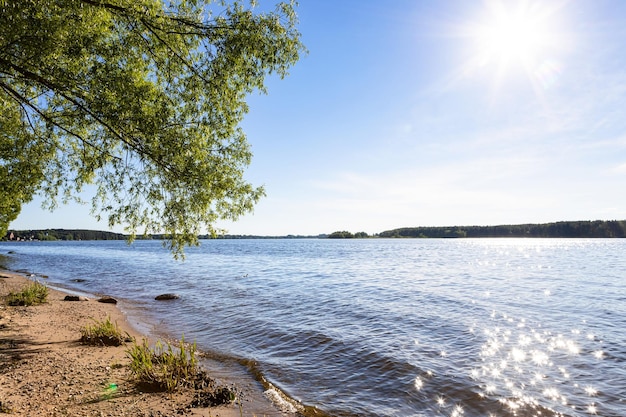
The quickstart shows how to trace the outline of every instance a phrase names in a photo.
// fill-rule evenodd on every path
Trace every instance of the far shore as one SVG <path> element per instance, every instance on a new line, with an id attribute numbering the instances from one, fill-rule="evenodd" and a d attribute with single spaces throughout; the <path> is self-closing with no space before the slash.
<path id="1" fill-rule="evenodd" d="M 64 301 L 66 293 L 51 288 L 46 304 L 24 307 L 7 306 L 5 299 L 10 292 L 17 292 L 33 281 L 19 274 L 0 270 L 0 413 L 29 416 L 198 416 L 225 417 L 256 416 L 294 416 L 277 409 L 258 392 L 262 389 L 245 387 L 239 400 L 229 405 L 205 408 L 190 408 L 194 393 L 191 389 L 178 391 L 173 394 L 142 392 L 131 378 L 126 352 L 128 345 L 119 347 L 87 346 L 80 343 L 80 329 L 94 320 L 103 320 L 109 317 L 139 342 L 146 337 L 131 326 L 122 312 L 113 304 L 100 303 L 93 299 L 86 301 Z"/>

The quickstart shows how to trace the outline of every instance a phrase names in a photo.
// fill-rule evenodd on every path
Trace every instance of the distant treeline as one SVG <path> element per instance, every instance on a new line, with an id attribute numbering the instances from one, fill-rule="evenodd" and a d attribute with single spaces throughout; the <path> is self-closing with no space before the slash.
<path id="1" fill-rule="evenodd" d="M 12 240 L 16 241 L 29 240 L 51 241 L 62 240 L 66 241 L 79 240 L 122 240 L 126 239 L 126 236 L 122 234 L 104 231 L 67 229 L 47 229 L 43 230 L 19 230 L 9 231 L 3 240 Z"/>
<path id="2" fill-rule="evenodd" d="M 491 226 L 464 226 L 442 227 L 415 227 L 394 229 L 380 233 L 378 237 L 391 238 L 466 238 L 505 237 L 563 238 L 626 238 L 626 220 L 598 221 L 565 221 L 552 223 L 538 224 L 505 225 Z"/>
<path id="3" fill-rule="evenodd" d="M 327 236 L 328 238 L 335 239 L 356 238 L 367 238 L 370 236 L 365 232 L 360 232 L 354 233 L 354 234 L 348 231 L 336 231 Z"/>
<path id="4" fill-rule="evenodd" d="M 206 235 L 198 236 L 202 239 L 216 238 L 221 239 L 272 239 L 332 238 L 336 239 L 355 238 L 469 238 L 504 237 L 557 238 L 626 238 L 626 220 L 619 220 L 605 221 L 598 220 L 594 221 L 568 221 L 540 224 L 529 224 L 486 226 L 409 227 L 390 230 L 373 235 L 362 232 L 353 233 L 346 231 L 337 231 L 327 235 L 323 234 L 315 236 L 290 235 L 282 236 L 224 235 L 213 237 Z M 124 240 L 129 237 L 123 234 L 104 231 L 67 229 L 47 229 L 43 230 L 18 230 L 9 231 L 3 240 L 34 240 L 47 241 L 62 240 L 66 241 L 79 240 Z M 137 240 L 148 239 L 165 239 L 166 235 L 154 235 L 150 236 L 137 236 Z"/>
<path id="5" fill-rule="evenodd" d="M 104 231 L 68 229 L 46 229 L 44 230 L 10 230 L 2 240 L 25 241 L 52 241 L 61 240 L 65 241 L 82 240 L 124 240 L 128 238 L 128 235 Z M 268 236 L 244 235 L 218 235 L 214 237 L 210 235 L 200 235 L 198 239 L 293 239 L 316 238 L 326 238 L 327 234 L 312 236 L 304 235 Z M 168 235 L 156 234 L 147 236 L 140 235 L 136 236 L 136 240 L 162 240 L 168 237 Z"/>

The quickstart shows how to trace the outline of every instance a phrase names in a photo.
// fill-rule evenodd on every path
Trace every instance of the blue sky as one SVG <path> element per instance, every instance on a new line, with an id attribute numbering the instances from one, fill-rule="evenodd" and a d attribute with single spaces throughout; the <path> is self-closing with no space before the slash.
<path id="1" fill-rule="evenodd" d="M 220 224 L 231 233 L 269 235 L 330 233 L 337 230 L 364 231 L 371 234 L 398 227 L 535 223 L 565 220 L 626 219 L 626 42 L 626 2 L 620 0 L 524 1 L 373 1 L 301 0 L 298 12 L 303 40 L 309 51 L 284 80 L 268 79 L 268 95 L 252 95 L 249 100 L 251 110 L 243 124 L 255 156 L 245 177 L 255 185 L 265 185 L 267 195 L 251 214 L 234 223 Z M 89 216 L 89 206 L 65 205 L 51 213 L 39 209 L 40 199 L 24 207 L 11 229 L 59 227 L 109 230 Z"/>

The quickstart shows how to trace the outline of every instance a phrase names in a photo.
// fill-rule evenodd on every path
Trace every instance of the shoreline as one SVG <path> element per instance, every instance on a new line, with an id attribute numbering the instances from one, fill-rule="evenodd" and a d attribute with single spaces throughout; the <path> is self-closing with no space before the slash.
<path id="1" fill-rule="evenodd" d="M 9 292 L 19 291 L 33 280 L 16 272 L 0 270 L 0 412 L 9 412 L 18 415 L 56 416 L 61 415 L 152 416 L 170 416 L 178 415 L 219 417 L 262 416 L 293 416 L 299 414 L 281 410 L 270 400 L 259 382 L 241 375 L 221 375 L 222 385 L 235 385 L 241 395 L 237 401 L 228 405 L 205 408 L 189 408 L 194 392 L 184 389 L 170 394 L 141 392 L 131 379 L 126 352 L 130 344 L 114 347 L 88 346 L 80 343 L 80 328 L 95 321 L 109 318 L 138 342 L 145 338 L 153 342 L 154 337 L 145 334 L 132 324 L 130 318 L 116 305 L 96 302 L 93 298 L 86 301 L 64 301 L 65 296 L 73 291 L 49 286 L 48 300 L 44 304 L 27 307 L 6 306 L 5 298 Z"/>

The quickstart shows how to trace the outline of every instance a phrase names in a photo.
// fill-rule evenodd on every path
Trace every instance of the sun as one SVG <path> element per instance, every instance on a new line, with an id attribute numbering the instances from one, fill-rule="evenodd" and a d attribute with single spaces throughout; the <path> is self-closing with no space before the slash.
<path id="1" fill-rule="evenodd" d="M 498 77 L 502 78 L 508 74 L 524 72 L 532 75 L 546 60 L 552 51 L 559 47 L 559 38 L 556 30 L 555 13 L 560 7 L 548 6 L 549 2 L 535 3 L 528 1 L 522 1 L 516 2 L 504 0 L 494 0 L 485 3 L 486 7 L 482 17 L 469 26 L 469 36 L 472 41 L 472 67 L 477 68 L 492 67 L 496 69 Z"/>
<path id="2" fill-rule="evenodd" d="M 516 13 L 508 13 L 504 9 L 495 16 L 493 21 L 483 26 L 478 28 L 476 36 L 477 46 L 484 60 L 495 60 L 501 63 L 509 63 L 515 59 L 524 64 L 533 59 L 540 51 L 546 41 L 545 32 L 538 22 L 520 11 Z"/>

